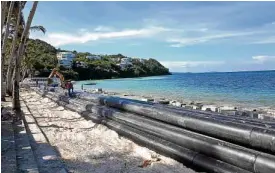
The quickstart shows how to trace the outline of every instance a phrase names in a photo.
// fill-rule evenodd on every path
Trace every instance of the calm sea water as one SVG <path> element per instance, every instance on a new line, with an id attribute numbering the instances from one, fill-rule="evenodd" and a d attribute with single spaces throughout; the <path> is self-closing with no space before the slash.
<path id="1" fill-rule="evenodd" d="M 215 73 L 173 73 L 173 75 L 153 77 L 118 79 L 87 81 L 80 81 L 76 83 L 76 88 L 80 88 L 82 83 L 83 84 L 91 82 L 96 82 L 96 85 L 84 85 L 84 88 L 102 88 L 106 90 L 113 91 L 130 93 L 138 95 L 148 95 L 172 99 L 178 99 L 188 101 L 196 101 L 219 104 L 227 103 L 263 106 L 268 106 L 275 107 L 275 71 L 261 71 L 259 72 L 237 72 Z"/>

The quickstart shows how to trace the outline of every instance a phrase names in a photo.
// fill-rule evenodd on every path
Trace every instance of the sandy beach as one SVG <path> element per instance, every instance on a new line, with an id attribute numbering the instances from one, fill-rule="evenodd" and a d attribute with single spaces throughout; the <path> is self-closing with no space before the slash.
<path id="1" fill-rule="evenodd" d="M 160 155 L 146 148 L 142 147 L 127 139 L 118 135 L 115 131 L 111 130 L 104 126 L 85 119 L 77 113 L 66 110 L 47 98 L 43 98 L 33 91 L 27 91 L 25 90 L 20 93 L 22 98 L 28 106 L 30 111 L 33 115 L 41 129 L 47 137 L 51 145 L 57 148 L 68 170 L 73 173 L 100 172 L 129 172 L 133 173 L 146 172 L 158 172 L 160 173 L 175 172 L 193 173 L 194 171 L 186 167 L 180 163 L 172 159 Z M 146 160 L 158 157 L 161 161 L 154 162 L 149 166 L 142 168 L 139 166 Z"/>

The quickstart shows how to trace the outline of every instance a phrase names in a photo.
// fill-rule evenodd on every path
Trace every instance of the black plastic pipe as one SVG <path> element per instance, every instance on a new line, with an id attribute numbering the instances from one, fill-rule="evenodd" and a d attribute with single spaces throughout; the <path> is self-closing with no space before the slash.
<path id="1" fill-rule="evenodd" d="M 101 113 L 103 112 L 99 113 L 101 112 L 98 112 L 99 110 L 104 111 L 104 108 L 100 109 L 97 108 L 101 108 L 99 107 L 96 108 L 97 110 L 97 113 L 103 114 Z M 106 111 L 107 112 L 109 111 L 107 110 L 106 109 L 105 107 L 105 111 L 104 115 L 106 115 Z M 260 163 L 259 165 L 267 169 L 266 166 L 262 166 Z M 74 105 L 74 108 L 77 109 L 77 105 Z M 64 106 L 66 107 L 70 105 L 68 104 L 66 105 Z M 265 160 L 267 158 L 262 158 L 262 160 Z M 108 117 L 109 115 L 109 114 L 108 112 L 107 115 Z M 58 100 L 61 102 L 63 101 Z M 265 163 L 267 162 L 265 161 L 264 161 Z M 63 103 L 65 103 L 64 101 Z M 96 120 L 98 120 L 97 118 Z M 73 109 L 73 106 L 72 107 Z M 82 113 L 83 113 L 83 112 L 82 111 Z M 101 120 L 102 120 L 102 119 L 101 118 Z M 149 124 L 149 126 L 150 126 L 150 125 Z M 271 165 L 272 165 L 272 164 L 271 163 Z"/>
<path id="2" fill-rule="evenodd" d="M 100 103 L 100 99 L 101 100 L 105 98 L 116 98 L 121 100 L 122 101 L 127 101 L 149 105 L 151 105 L 157 108 L 165 109 L 173 112 L 180 113 L 196 113 L 191 116 L 204 116 L 209 118 L 209 117 L 220 120 L 234 121 L 235 122 L 249 124 L 256 126 L 275 129 L 275 121 L 273 122 L 255 119 L 247 117 L 248 118 L 237 116 L 235 117 L 231 116 L 227 116 L 214 112 L 209 112 L 198 110 L 191 110 L 183 108 L 168 106 L 170 105 L 164 105 L 147 102 L 136 100 L 124 98 L 115 97 L 111 96 L 104 96 L 97 94 L 85 93 L 87 94 L 81 94 L 77 97 L 79 98 L 96 103 Z"/>
<path id="3" fill-rule="evenodd" d="M 146 132 L 184 147 L 204 154 L 226 162 L 244 169 L 255 172 L 257 171 L 253 170 L 259 167 L 263 167 L 271 169 L 271 173 L 275 172 L 275 157 L 264 153 L 242 147 L 223 141 L 193 132 L 186 130 L 180 128 L 143 117 L 137 116 L 132 114 L 121 112 L 114 110 L 110 110 L 110 108 L 104 108 L 97 106 L 90 106 L 90 105 L 85 108 L 104 117 L 111 119 L 120 123 L 124 123 L 136 129 Z M 261 160 L 266 160 L 258 164 L 259 157 L 257 156 L 262 156 Z M 258 172 L 265 173 L 260 171 Z"/>
<path id="4" fill-rule="evenodd" d="M 116 97 L 108 96 L 101 96 L 97 94 L 89 94 L 88 96 L 86 95 L 87 96 L 80 95 L 79 98 L 84 99 L 88 101 L 91 101 L 96 103 L 100 102 L 100 100 L 107 98 L 117 98 L 121 100 L 122 101 L 127 101 L 131 102 L 144 104 L 148 105 L 152 105 L 157 108 L 166 109 L 166 110 L 178 113 L 189 113 L 187 112 L 196 113 L 192 115 L 201 116 L 208 116 L 213 117 L 217 119 L 224 120 L 233 120 L 242 123 L 249 123 L 263 127 L 270 128 L 275 128 L 275 121 L 272 122 L 268 121 L 251 118 L 247 117 L 235 116 L 226 116 L 219 113 L 214 112 L 210 112 L 198 110 L 191 110 L 168 105 L 155 104 L 153 103 L 141 101 L 130 99 Z"/>
<path id="5" fill-rule="evenodd" d="M 176 113 L 158 108 L 151 105 L 142 104 L 133 102 L 115 97 L 95 97 L 91 100 L 97 103 L 105 104 L 109 106 L 126 110 L 163 121 L 205 134 L 232 142 L 236 142 L 269 151 L 274 153 L 275 149 L 275 133 L 271 130 L 267 130 L 263 128 L 259 128 L 245 124 L 241 124 L 212 119 L 203 117 L 198 117 L 193 114 L 189 114 L 185 115 Z"/>
<path id="6" fill-rule="evenodd" d="M 91 101 L 95 103 L 99 103 L 101 99 L 108 98 L 117 98 L 123 101 L 129 101 L 131 102 L 152 105 L 157 108 L 159 108 L 178 113 L 189 113 L 191 112 L 193 116 L 204 116 L 214 118 L 220 120 L 228 120 L 232 121 L 233 120 L 242 123 L 250 123 L 248 124 L 269 128 L 275 128 L 275 121 L 270 122 L 270 121 L 256 119 L 248 117 L 234 116 L 228 116 L 215 112 L 210 112 L 198 110 L 193 110 L 167 105 L 158 104 L 154 103 L 136 100 L 132 99 L 115 97 L 111 96 L 103 96 L 99 94 L 85 93 L 85 91 L 83 95 L 83 93 L 79 93 L 76 97 L 87 101 Z M 58 95 L 63 95 L 63 93 L 57 92 L 53 93 L 53 94 Z M 52 93 L 53 92 L 48 92 L 48 94 L 52 94 Z"/>
<path id="7" fill-rule="evenodd" d="M 257 127 L 249 126 L 249 125 L 230 122 L 226 122 L 207 118 L 203 117 L 198 117 L 171 112 L 164 110 L 148 105 L 126 101 L 121 100 L 117 98 L 105 97 L 106 98 L 101 98 L 100 102 L 108 106 L 121 109 L 127 111 L 135 113 L 159 120 L 185 128 L 205 134 L 211 136 L 226 140 L 228 141 L 240 143 L 251 147 L 263 149 L 267 150 L 271 152 L 275 152 L 275 131 Z"/>
<path id="8" fill-rule="evenodd" d="M 115 120 L 121 120 L 120 123 L 124 121 L 125 122 L 136 129 L 142 130 L 148 133 L 170 141 L 198 152 L 203 153 L 239 167 L 250 171 L 262 173 L 273 173 L 275 170 L 275 164 L 274 157 L 270 156 L 261 156 L 259 152 L 251 152 L 252 150 L 247 149 L 222 141 L 192 132 L 168 125 L 144 118 L 125 113 L 119 113 L 118 111 L 114 111 L 103 106 L 93 106 L 89 105 L 85 107 L 99 115 L 101 118 L 92 119 L 95 121 L 102 121 L 104 116 Z M 64 106 L 72 110 L 72 109 L 68 104 Z M 74 109 L 77 110 L 77 105 L 74 105 Z M 86 116 L 90 113 L 81 113 Z M 168 127 L 169 130 L 166 129 Z M 207 150 L 204 149 L 207 148 Z M 261 171 L 264 170 L 264 172 Z"/>
<path id="9" fill-rule="evenodd" d="M 207 171 L 215 173 L 252 173 L 248 171 L 229 164 L 213 158 L 203 155 L 170 142 L 148 134 L 136 129 L 130 127 L 124 124 L 118 123 L 114 121 L 110 120 L 102 120 L 101 123 L 106 126 L 115 131 L 119 134 L 124 136 L 136 142 L 141 145 L 158 152 L 159 153 L 173 158 L 185 164 L 186 165 L 190 165 L 194 167 L 198 167 L 202 168 Z M 91 113 L 85 112 L 84 115 L 85 116 L 91 117 L 92 120 L 98 118 L 98 116 Z"/>
<path id="10" fill-rule="evenodd" d="M 275 129 L 275 121 L 271 121 L 261 120 L 253 118 L 248 117 L 236 116 L 228 116 L 220 114 L 221 113 L 203 111 L 199 110 L 192 110 L 184 108 L 174 107 L 169 106 L 165 105 L 153 105 L 159 108 L 164 109 L 177 113 L 181 113 L 186 114 L 191 113 L 194 115 L 203 117 L 207 117 L 216 119 L 221 120 L 226 120 L 233 121 L 241 123 L 248 123 L 252 125 L 259 126 L 272 129 Z"/>
<path id="11" fill-rule="evenodd" d="M 204 117 L 199 117 L 194 114 L 190 113 L 186 115 L 173 112 L 164 109 L 158 108 L 152 105 L 142 104 L 119 98 L 115 97 L 111 97 L 99 96 L 94 94 L 93 97 L 89 97 L 84 99 L 99 103 L 104 104 L 112 107 L 121 109 L 163 121 L 167 123 L 173 124 L 179 126 L 208 135 L 222 139 L 232 142 L 236 142 L 242 144 L 261 149 L 266 150 L 270 152 L 275 152 L 275 132 L 272 130 L 267 130 L 264 128 L 260 128 L 253 126 L 231 122 L 227 122 Z"/>
<path id="12" fill-rule="evenodd" d="M 156 108 L 164 109 L 165 110 L 179 114 L 184 114 L 184 113 L 189 116 L 200 117 L 202 117 L 210 119 L 214 119 L 218 121 L 232 122 L 235 123 L 244 124 L 262 128 L 271 129 L 275 130 L 275 121 L 274 123 L 270 122 L 268 123 L 264 121 L 263 123 L 259 120 L 254 119 L 250 118 L 235 117 L 231 116 L 226 116 L 216 113 L 212 113 L 204 111 L 192 110 L 185 109 L 183 108 L 179 109 L 178 107 L 172 108 L 166 105 L 165 106 L 157 104 L 150 103 L 142 101 L 128 99 L 115 97 L 111 97 L 113 98 L 117 98 L 121 101 L 129 101 L 135 103 L 139 103 L 153 106 Z M 83 100 L 90 101 L 96 104 L 100 104 L 100 99 L 105 98 L 109 98 L 105 96 L 100 96 L 93 94 L 92 97 L 87 97 L 79 96 L 79 98 Z"/>

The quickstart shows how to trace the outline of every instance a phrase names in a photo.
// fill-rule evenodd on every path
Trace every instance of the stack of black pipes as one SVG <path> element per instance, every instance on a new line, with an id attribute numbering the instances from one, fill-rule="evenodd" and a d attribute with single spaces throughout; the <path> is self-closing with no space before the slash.
<path id="1" fill-rule="evenodd" d="M 275 173 L 275 122 L 235 116 L 227 116 L 215 113 L 201 111 L 189 110 L 182 108 L 173 108 L 161 105 L 116 97 L 105 96 L 94 94 L 86 95 L 81 95 L 76 98 L 69 98 L 61 94 L 35 90 L 40 94 L 49 98 L 61 105 L 69 109 L 77 112 L 86 118 L 93 120 L 95 122 L 100 123 L 114 130 L 118 133 L 142 145 L 162 154 L 173 158 L 192 168 L 200 171 L 220 173 Z"/>

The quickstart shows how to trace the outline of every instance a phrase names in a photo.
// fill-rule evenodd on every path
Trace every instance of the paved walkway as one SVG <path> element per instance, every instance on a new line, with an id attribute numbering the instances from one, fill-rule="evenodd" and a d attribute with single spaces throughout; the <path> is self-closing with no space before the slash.
<path id="1" fill-rule="evenodd" d="M 6 112 L 7 113 L 11 111 L 7 111 L 11 108 L 11 99 L 7 97 L 5 102 L 1 102 L 1 106 L 3 106 L 3 109 L 1 109 L 1 172 L 4 173 L 15 173 L 16 171 L 16 155 L 14 131 L 13 126 L 13 122 L 12 117 L 6 116 Z M 2 112 L 5 118 L 3 120 L 2 117 Z"/>

